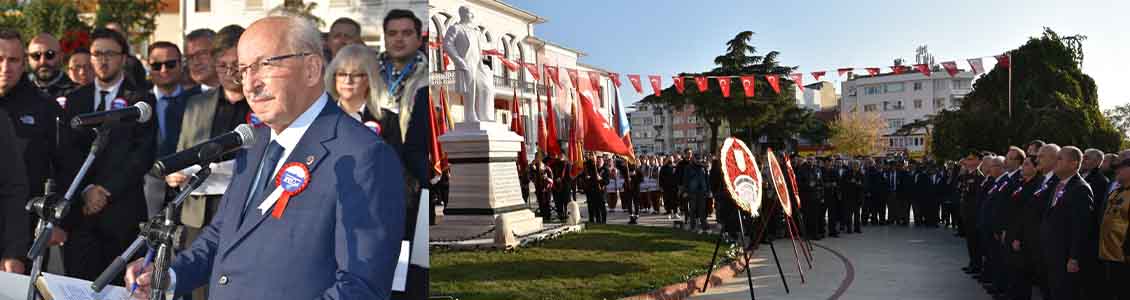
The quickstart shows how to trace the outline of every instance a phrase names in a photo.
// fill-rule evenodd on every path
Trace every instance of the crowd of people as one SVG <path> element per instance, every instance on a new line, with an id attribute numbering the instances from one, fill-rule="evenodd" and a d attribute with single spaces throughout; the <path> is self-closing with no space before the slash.
<path id="1" fill-rule="evenodd" d="M 295 44 L 292 54 L 256 58 L 256 62 L 240 61 L 240 49 L 249 49 L 248 40 L 266 44 L 278 42 L 278 37 L 246 36 L 244 27 L 229 24 L 216 31 L 204 28 L 186 34 L 183 48 L 169 41 L 156 41 L 146 45 L 146 57 L 132 55 L 126 26 L 111 22 L 90 31 L 90 45 L 64 54 L 58 38 L 46 33 L 24 38 L 16 30 L 0 29 L 0 158 L 9 171 L 0 178 L 1 227 L 0 234 L 0 271 L 28 274 L 31 265 L 27 256 L 38 218 L 23 209 L 28 199 L 45 195 L 45 182 L 51 178 L 57 186 L 53 192 L 62 195 L 71 184 L 92 147 L 96 134 L 91 128 L 73 128 L 69 121 L 77 115 L 120 109 L 144 102 L 154 108 L 152 121 L 110 129 L 107 143 L 79 183 L 71 211 L 50 237 L 49 246 L 61 246 L 63 261 L 48 261 L 48 265 L 59 265 L 66 275 L 93 281 L 139 234 L 138 224 L 158 215 L 200 167 L 189 168 L 162 178 L 149 172 L 155 160 L 229 132 L 244 123 L 259 129 L 278 116 L 257 116 L 251 108 L 252 96 L 282 98 L 281 91 L 265 90 L 272 85 L 247 79 L 313 65 L 322 69 L 285 74 L 322 74 L 317 79 L 318 94 L 372 131 L 395 150 L 405 173 L 404 202 L 389 208 L 404 207 L 404 239 L 412 242 L 419 190 L 440 180 L 429 169 L 431 123 L 429 119 L 427 66 L 421 20 L 408 10 L 392 9 L 383 20 L 383 51 L 379 53 L 361 42 L 361 24 L 346 17 L 333 21 L 328 33 L 314 31 L 310 37 L 296 21 L 287 21 L 285 43 Z M 179 213 L 186 228 L 184 248 L 206 233 L 238 168 L 238 150 L 211 165 L 211 176 L 193 193 Z M 205 299 L 207 290 L 197 289 L 195 299 Z M 426 277 L 423 290 L 408 298 L 417 299 L 426 294 Z M 320 51 L 302 50 L 314 44 Z M 293 77 L 279 75 L 275 81 Z"/>

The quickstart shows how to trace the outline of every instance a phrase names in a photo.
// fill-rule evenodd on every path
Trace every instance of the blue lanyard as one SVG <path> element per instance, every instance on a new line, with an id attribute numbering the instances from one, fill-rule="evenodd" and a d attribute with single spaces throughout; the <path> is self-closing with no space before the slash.
<path id="1" fill-rule="evenodd" d="M 413 59 L 401 72 L 394 82 L 392 81 L 393 71 L 393 64 L 390 63 L 386 64 L 385 80 L 388 85 L 388 91 L 389 95 L 394 95 L 400 83 L 407 74 L 411 72 L 417 60 Z"/>

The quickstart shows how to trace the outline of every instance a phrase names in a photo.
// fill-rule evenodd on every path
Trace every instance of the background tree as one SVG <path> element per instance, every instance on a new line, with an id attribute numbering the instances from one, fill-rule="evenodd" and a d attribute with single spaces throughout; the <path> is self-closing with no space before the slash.
<path id="1" fill-rule="evenodd" d="M 89 31 L 89 26 L 83 20 L 79 18 L 80 11 L 74 1 L 60 0 L 35 0 L 27 3 L 22 9 L 25 20 L 25 25 L 21 31 L 23 37 L 33 37 L 41 33 L 49 33 L 56 37 L 63 37 L 68 31 Z"/>
<path id="2" fill-rule="evenodd" d="M 836 147 L 837 152 L 852 156 L 872 156 L 878 154 L 880 150 L 879 143 L 882 133 L 886 128 L 886 124 L 879 114 L 871 112 L 863 112 L 859 113 L 854 113 L 842 114 L 839 119 L 832 122 L 830 126 L 831 130 L 830 142 Z"/>
<path id="3" fill-rule="evenodd" d="M 936 119 L 933 135 L 935 155 L 941 158 L 953 159 L 970 150 L 988 150 L 1003 151 L 1009 145 L 1022 144 L 1034 139 L 1040 139 L 1058 144 L 1097 148 L 1109 152 L 1118 150 L 1123 137 L 1099 111 L 1097 88 L 1092 78 L 1080 70 L 1083 36 L 1061 36 L 1047 27 L 1041 36 L 1031 38 L 1023 45 L 1009 52 L 1012 56 L 1012 91 L 1011 118 L 1009 114 L 1008 88 L 1009 68 L 996 68 L 977 80 L 957 111 L 940 113 Z"/>
<path id="4" fill-rule="evenodd" d="M 709 150 L 718 150 L 718 131 L 723 120 L 729 124 L 734 135 L 742 138 L 751 145 L 764 133 L 769 139 L 769 144 L 783 149 L 783 145 L 791 143 L 798 132 L 809 129 L 808 125 L 813 124 L 811 111 L 806 113 L 796 107 L 792 82 L 786 78 L 796 67 L 780 66 L 776 57 L 781 53 L 774 51 L 758 57 L 756 48 L 749 43 L 755 32 L 743 31 L 727 42 L 726 52 L 714 59 L 716 67 L 710 71 L 701 73 L 679 73 L 685 78 L 684 93 L 679 95 L 673 84 L 662 91 L 662 96 L 649 95 L 643 99 L 643 103 L 656 103 L 663 104 L 672 109 L 681 109 L 693 105 L 697 116 L 710 127 Z M 699 91 L 693 79 L 697 76 L 730 78 L 730 98 L 723 97 L 717 79 L 709 78 L 707 92 Z M 738 79 L 730 76 L 756 75 L 754 95 L 746 95 Z M 781 94 L 773 92 L 764 76 L 770 74 L 780 75 Z M 820 129 L 810 131 L 819 136 Z"/>
<path id="5" fill-rule="evenodd" d="M 1121 132 L 1124 138 L 1128 137 L 1128 133 L 1130 133 L 1130 102 L 1104 111 L 1103 113 L 1115 128 Z"/>
<path id="6" fill-rule="evenodd" d="M 152 34 L 156 26 L 155 19 L 162 6 L 161 0 L 98 0 L 98 6 L 95 18 L 96 28 L 111 22 L 115 22 L 121 24 L 128 32 L 128 37 L 130 44 L 140 44 L 146 41 Z"/>
<path id="7" fill-rule="evenodd" d="M 315 2 L 305 3 L 301 0 L 285 0 L 283 4 L 272 9 L 268 14 L 275 14 L 280 13 L 297 16 L 307 19 L 319 28 L 325 27 L 325 21 L 312 12 L 319 4 Z"/>

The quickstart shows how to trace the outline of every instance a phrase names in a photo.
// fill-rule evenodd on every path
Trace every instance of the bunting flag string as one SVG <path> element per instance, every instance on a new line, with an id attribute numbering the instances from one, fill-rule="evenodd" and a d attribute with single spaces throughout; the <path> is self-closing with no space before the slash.
<path id="1" fill-rule="evenodd" d="M 556 66 L 552 66 L 546 65 L 544 66 L 545 70 L 545 75 L 550 78 L 553 83 L 557 86 L 562 86 L 559 79 L 559 68 Z"/>
<path id="2" fill-rule="evenodd" d="M 621 86 L 621 82 L 619 77 L 619 73 L 614 73 L 610 72 L 608 75 L 612 81 L 614 85 L 618 88 Z"/>
<path id="3" fill-rule="evenodd" d="M 594 71 L 587 71 L 588 75 L 592 89 L 595 90 L 600 91 L 600 72 Z"/>
<path id="4" fill-rule="evenodd" d="M 968 63 L 969 63 L 974 74 L 979 74 L 984 73 L 984 67 L 983 67 L 981 58 L 976 58 L 972 59 L 968 59 Z"/>
<path id="5" fill-rule="evenodd" d="M 640 75 L 634 74 L 628 74 L 627 76 L 630 82 L 633 86 L 637 93 L 641 94 L 643 93 L 640 80 Z"/>
<path id="6" fill-rule="evenodd" d="M 950 77 L 954 77 L 958 72 L 958 70 L 956 62 L 952 61 L 949 61 L 945 62 L 940 63 L 950 76 Z"/>
<path id="7" fill-rule="evenodd" d="M 661 77 L 658 75 L 649 75 L 648 77 L 652 87 L 654 91 L 654 95 L 657 96 L 661 96 L 662 85 L 661 81 Z"/>
<path id="8" fill-rule="evenodd" d="M 929 77 L 931 76 L 931 72 L 930 67 L 926 64 L 915 64 L 914 67 L 920 72 L 926 76 Z"/>
<path id="9" fill-rule="evenodd" d="M 721 76 L 723 77 L 716 77 L 717 82 L 718 81 L 722 94 L 724 98 L 729 98 L 730 96 L 730 90 L 731 78 L 726 76 Z"/>
<path id="10" fill-rule="evenodd" d="M 792 79 L 800 91 L 803 93 L 804 89 L 803 78 L 803 74 L 801 73 L 794 73 L 790 75 L 790 79 Z"/>
<path id="11" fill-rule="evenodd" d="M 540 81 L 540 74 L 539 74 L 537 66 L 533 64 L 529 63 L 522 63 L 522 65 L 526 67 L 531 76 L 533 77 L 534 81 Z"/>
<path id="12" fill-rule="evenodd" d="M 771 88 L 778 94 L 780 94 L 779 76 L 777 75 L 766 75 L 766 79 L 768 82 Z"/>
<path id="13" fill-rule="evenodd" d="M 871 76 L 875 76 L 879 74 L 880 72 L 880 68 L 872 67 L 870 68 L 865 68 L 865 69 L 868 73 Z"/>
<path id="14" fill-rule="evenodd" d="M 700 92 L 706 92 L 708 89 L 708 81 L 706 77 L 704 76 L 695 76 L 694 80 L 699 91 Z"/>
<path id="15" fill-rule="evenodd" d="M 680 94 L 684 94 L 684 79 L 680 76 L 674 76 L 673 78 L 674 84 L 678 93 Z"/>
<path id="16" fill-rule="evenodd" d="M 815 81 L 820 81 L 820 78 L 824 76 L 826 72 L 824 71 L 817 71 L 815 72 L 811 72 L 811 74 Z"/>
<path id="17" fill-rule="evenodd" d="M 844 77 L 845 73 L 849 73 L 853 71 L 855 69 L 853 68 L 840 68 L 837 70 L 840 77 Z"/>
<path id="18" fill-rule="evenodd" d="M 755 77 L 752 75 L 748 75 L 746 76 L 741 76 L 740 78 L 744 91 L 746 98 L 752 98 L 755 94 Z"/>

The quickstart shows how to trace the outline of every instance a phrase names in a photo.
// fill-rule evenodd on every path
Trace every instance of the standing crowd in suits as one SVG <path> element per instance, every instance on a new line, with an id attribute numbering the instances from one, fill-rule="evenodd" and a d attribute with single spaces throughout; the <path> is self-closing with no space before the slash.
<path id="1" fill-rule="evenodd" d="M 138 236 L 140 223 L 157 216 L 200 167 L 196 166 L 162 177 L 149 172 L 157 159 L 192 147 L 248 123 L 255 130 L 257 143 L 232 152 L 210 165 L 211 176 L 186 199 L 180 213 L 186 232 L 173 267 L 178 279 L 175 291 L 189 299 L 207 299 L 210 291 L 213 297 L 260 298 L 269 294 L 233 292 L 227 282 L 240 281 L 247 290 L 274 285 L 258 272 L 273 269 L 230 262 L 236 260 L 283 258 L 290 267 L 302 268 L 294 259 L 310 261 L 309 274 L 325 272 L 316 282 L 296 283 L 288 297 L 311 293 L 334 298 L 360 296 L 367 299 L 420 299 L 427 296 L 427 273 L 410 269 L 407 280 L 423 284 L 403 291 L 390 291 L 393 269 L 402 243 L 411 243 L 415 225 L 421 190 L 442 182 L 430 165 L 432 122 L 429 118 L 427 59 L 421 21 L 409 10 L 393 9 L 384 18 L 381 54 L 362 44 L 360 23 L 347 18 L 337 19 L 324 34 L 297 17 L 281 16 L 263 18 L 247 29 L 237 25 L 195 30 L 185 36 L 183 48 L 168 41 L 146 44 L 147 56 L 141 59 L 129 52 L 128 29 L 114 22 L 91 30 L 89 45 L 64 52 L 57 37 L 46 33 L 24 38 L 17 31 L 0 28 L 0 157 L 9 174 L 0 178 L 0 271 L 28 274 L 31 264 L 27 256 L 37 218 L 22 208 L 29 198 L 45 195 L 44 184 L 50 178 L 57 184 L 54 192 L 62 196 L 76 176 L 97 135 L 91 128 L 71 128 L 70 121 L 78 115 L 124 108 L 144 101 L 154 112 L 149 122 L 126 122 L 107 131 L 105 144 L 77 188 L 71 211 L 51 236 L 48 245 L 61 247 L 62 261 L 46 261 L 74 277 L 93 281 Z M 255 206 L 279 184 L 273 179 L 283 164 L 304 163 L 310 185 L 293 197 L 281 217 L 273 219 L 270 212 L 260 215 Z M 287 249 L 263 251 L 239 246 L 243 243 L 279 243 Z M 315 197 L 338 200 L 316 204 Z M 274 251 L 309 251 L 279 255 Z M 125 279 L 147 281 L 144 275 Z M 119 276 L 115 284 L 127 283 Z"/>

